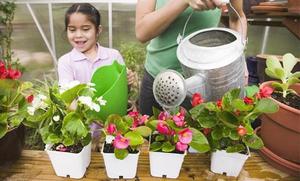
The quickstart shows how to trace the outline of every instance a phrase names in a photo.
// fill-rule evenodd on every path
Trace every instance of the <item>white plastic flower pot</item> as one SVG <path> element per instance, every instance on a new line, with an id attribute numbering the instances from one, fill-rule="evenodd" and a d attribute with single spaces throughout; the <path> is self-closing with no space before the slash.
<path id="1" fill-rule="evenodd" d="M 114 154 L 115 153 L 104 153 L 103 151 L 104 147 L 104 143 L 102 146 L 101 153 L 103 156 L 104 162 L 106 169 L 107 176 L 110 178 L 118 178 L 130 179 L 135 177 L 136 175 L 137 170 L 138 160 L 140 154 L 140 150 L 139 152 L 135 154 L 131 154 L 129 153 L 127 157 L 125 159 L 121 160 L 117 159 Z"/>
<path id="2" fill-rule="evenodd" d="M 232 176 L 237 177 L 242 169 L 244 165 L 244 164 L 250 155 L 249 149 L 247 154 L 235 153 L 228 153 L 224 150 L 216 150 L 218 151 L 212 153 L 211 158 L 211 168 L 210 168 L 212 172 L 221 174 L 225 174 L 228 176 Z"/>
<path id="3" fill-rule="evenodd" d="M 84 147 L 80 153 L 76 153 L 64 152 L 54 151 L 50 150 L 51 146 L 52 145 L 46 145 L 45 150 L 47 153 L 51 161 L 53 167 L 57 176 L 75 178 L 75 179 L 79 179 L 83 177 L 86 171 L 86 170 L 90 163 L 91 159 L 91 143 L 88 144 L 88 145 Z"/>
<path id="4" fill-rule="evenodd" d="M 182 166 L 186 152 L 183 154 L 173 153 L 155 152 L 149 151 L 150 168 L 150 172 L 152 176 L 157 177 L 176 178 L 178 177 Z"/>

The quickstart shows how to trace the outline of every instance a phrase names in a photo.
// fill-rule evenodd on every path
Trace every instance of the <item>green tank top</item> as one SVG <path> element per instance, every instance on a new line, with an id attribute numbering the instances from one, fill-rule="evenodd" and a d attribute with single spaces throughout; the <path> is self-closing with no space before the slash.
<path id="1" fill-rule="evenodd" d="M 145 65 L 146 70 L 154 77 L 160 72 L 167 69 L 172 69 L 182 73 L 182 69 L 176 55 L 177 45 L 177 37 L 179 33 L 182 34 L 183 29 L 188 17 L 192 11 L 192 8 L 188 7 L 183 13 L 181 13 L 178 17 L 163 33 L 151 40 L 147 47 L 147 51 Z M 215 10 L 203 11 L 195 11 L 192 16 L 188 23 L 186 28 L 185 35 L 186 36 L 196 31 L 201 29 L 214 27 L 218 26 L 221 14 L 220 10 L 216 8 Z M 166 4 L 168 0 L 156 0 L 156 10 L 162 7 Z"/>

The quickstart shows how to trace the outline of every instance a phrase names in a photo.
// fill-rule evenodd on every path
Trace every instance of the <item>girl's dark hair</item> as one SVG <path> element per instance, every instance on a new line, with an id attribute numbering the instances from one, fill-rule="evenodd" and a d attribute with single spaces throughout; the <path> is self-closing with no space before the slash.
<path id="1" fill-rule="evenodd" d="M 65 18 L 65 30 L 67 30 L 68 25 L 70 20 L 69 20 L 71 15 L 74 13 L 81 13 L 87 16 L 90 22 L 91 21 L 95 26 L 97 31 L 99 26 L 100 26 L 101 16 L 99 12 L 95 7 L 88 3 L 75 3 L 66 11 Z"/>

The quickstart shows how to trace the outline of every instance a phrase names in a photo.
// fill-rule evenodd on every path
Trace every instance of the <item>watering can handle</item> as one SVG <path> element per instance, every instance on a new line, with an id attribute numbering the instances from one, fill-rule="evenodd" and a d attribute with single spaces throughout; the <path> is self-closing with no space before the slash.
<path id="1" fill-rule="evenodd" d="M 240 15 L 239 14 L 236 10 L 232 5 L 230 2 L 230 0 L 221 0 L 221 3 L 225 4 L 229 4 L 229 5 L 237 15 L 239 19 L 241 26 L 241 39 L 242 43 L 244 46 L 245 48 L 245 45 L 247 41 L 247 40 L 244 41 L 243 39 L 244 31 Z M 185 23 L 182 34 L 179 33 L 177 39 L 177 44 L 179 44 L 184 37 L 186 27 L 194 11 L 195 10 L 193 10 L 187 19 L 187 21 Z"/>

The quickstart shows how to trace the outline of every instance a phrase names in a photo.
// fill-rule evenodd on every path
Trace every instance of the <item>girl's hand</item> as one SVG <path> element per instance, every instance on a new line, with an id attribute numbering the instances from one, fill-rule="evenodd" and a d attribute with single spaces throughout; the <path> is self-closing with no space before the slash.
<path id="1" fill-rule="evenodd" d="M 131 85 L 135 82 L 136 78 L 136 73 L 135 73 L 129 69 L 127 67 L 127 77 L 128 85 Z"/>
<path id="2" fill-rule="evenodd" d="M 208 10 L 215 9 L 217 7 L 221 7 L 222 3 L 221 0 L 185 0 L 187 4 L 195 10 Z"/>

